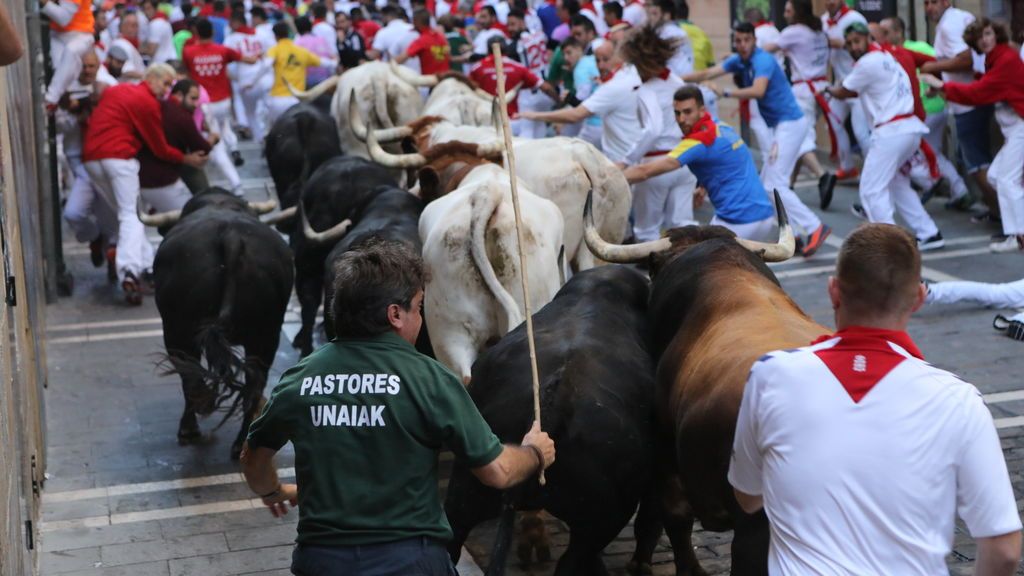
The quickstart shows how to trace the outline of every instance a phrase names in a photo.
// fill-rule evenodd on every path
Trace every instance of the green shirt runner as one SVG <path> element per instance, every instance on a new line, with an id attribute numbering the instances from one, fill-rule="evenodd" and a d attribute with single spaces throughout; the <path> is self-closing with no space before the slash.
<path id="1" fill-rule="evenodd" d="M 439 451 L 447 447 L 472 468 L 489 465 L 504 449 L 482 417 L 458 378 L 441 364 L 417 352 L 414 347 L 392 331 L 369 339 L 339 339 L 322 347 L 285 372 L 259 418 L 252 423 L 248 438 L 249 447 L 279 450 L 290 440 L 294 445 L 299 506 L 298 543 L 322 546 L 345 546 L 385 543 L 423 535 L 447 542 L 453 535 L 439 499 L 437 463 Z"/>

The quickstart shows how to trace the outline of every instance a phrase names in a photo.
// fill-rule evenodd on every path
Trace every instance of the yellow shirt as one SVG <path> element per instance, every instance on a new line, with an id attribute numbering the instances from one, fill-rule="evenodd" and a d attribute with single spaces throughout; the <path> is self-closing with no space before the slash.
<path id="1" fill-rule="evenodd" d="M 681 21 L 680 25 L 688 35 L 693 48 L 694 60 L 694 70 L 699 71 L 716 65 L 712 44 L 705 33 L 699 27 L 686 21 Z"/>
<path id="2" fill-rule="evenodd" d="M 322 64 L 320 58 L 313 53 L 301 47 L 297 46 L 289 39 L 280 39 L 278 43 L 267 51 L 267 57 L 273 59 L 274 75 L 274 83 L 270 92 L 271 96 L 280 97 L 292 96 L 284 82 L 286 80 L 297 90 L 304 90 L 306 85 L 306 68 Z"/>

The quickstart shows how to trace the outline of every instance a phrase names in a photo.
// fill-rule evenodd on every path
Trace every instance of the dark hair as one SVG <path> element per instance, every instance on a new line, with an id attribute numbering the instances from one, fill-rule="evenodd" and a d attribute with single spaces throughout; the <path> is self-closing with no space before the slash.
<path id="1" fill-rule="evenodd" d="M 755 35 L 755 30 L 753 24 L 749 22 L 740 22 L 735 25 L 733 29 L 735 33 L 742 33 L 746 34 Z"/>
<path id="2" fill-rule="evenodd" d="M 312 4 L 311 11 L 315 19 L 325 19 L 327 15 L 327 9 L 326 5 L 320 2 Z"/>
<path id="3" fill-rule="evenodd" d="M 980 17 L 966 27 L 963 36 L 965 43 L 976 52 L 980 52 L 978 45 L 985 29 L 991 27 L 996 37 L 997 44 L 1005 44 L 1009 42 L 1009 34 L 1005 23 L 997 20 L 992 20 L 986 17 Z"/>
<path id="4" fill-rule="evenodd" d="M 306 34 L 312 32 L 312 23 L 308 17 L 302 16 L 294 20 L 295 29 L 298 34 Z"/>
<path id="5" fill-rule="evenodd" d="M 810 0 L 789 0 L 793 10 L 795 23 L 804 24 L 812 30 L 818 32 L 822 30 L 821 20 L 814 13 Z"/>
<path id="6" fill-rule="evenodd" d="M 507 13 L 507 18 L 511 18 L 513 17 L 517 18 L 521 20 L 525 20 L 525 11 L 517 8 L 513 8 Z"/>
<path id="7" fill-rule="evenodd" d="M 870 39 L 872 38 L 870 31 L 867 25 L 861 22 L 854 22 L 848 25 L 847 25 L 843 32 L 844 37 L 848 35 L 853 33 L 860 34 L 866 36 Z"/>
<path id="8" fill-rule="evenodd" d="M 620 49 L 623 60 L 635 66 L 642 81 L 646 81 L 657 76 L 660 72 L 666 68 L 667 63 L 675 53 L 680 43 L 678 39 L 669 40 L 661 37 L 656 27 L 652 25 L 645 25 L 627 35 L 621 45 Z"/>
<path id="9" fill-rule="evenodd" d="M 570 18 L 580 12 L 581 8 L 580 2 L 577 0 L 561 0 L 562 8 L 567 11 L 570 16 Z"/>
<path id="10" fill-rule="evenodd" d="M 493 18 L 497 18 L 496 10 L 493 6 L 487 5 L 483 5 L 477 13 L 478 14 L 483 12 L 487 12 Z"/>
<path id="11" fill-rule="evenodd" d="M 903 35 L 906 31 L 906 25 L 904 21 L 901 17 L 897 16 L 892 16 L 885 19 L 888 20 L 892 23 L 893 28 Z"/>
<path id="12" fill-rule="evenodd" d="M 585 30 L 594 34 L 596 34 L 596 29 L 592 21 L 588 17 L 581 14 L 572 17 L 570 21 L 570 27 L 581 27 Z"/>
<path id="13" fill-rule="evenodd" d="M 612 1 L 604 4 L 603 8 L 603 12 L 612 14 L 617 20 L 621 20 L 623 17 L 623 7 L 618 1 Z"/>
<path id="14" fill-rule="evenodd" d="M 390 4 L 386 4 L 380 11 L 381 17 L 404 18 L 405 15 L 403 10 L 397 6 Z"/>
<path id="15" fill-rule="evenodd" d="M 576 48 L 582 50 L 584 46 L 572 36 L 568 36 L 560 45 L 563 52 L 564 53 L 567 48 Z"/>
<path id="16" fill-rule="evenodd" d="M 836 265 L 836 280 L 844 303 L 853 318 L 871 319 L 906 313 L 913 305 L 916 299 L 921 278 L 921 259 L 915 238 L 907 231 L 896 225 L 876 223 L 861 225 L 849 235 L 840 248 Z"/>
<path id="17" fill-rule="evenodd" d="M 357 6 L 352 8 L 348 14 L 349 18 L 353 20 L 360 19 L 365 19 L 365 15 L 361 6 Z"/>
<path id="18" fill-rule="evenodd" d="M 442 16 L 437 20 L 439 25 L 447 32 L 450 32 L 462 26 L 462 22 L 453 14 L 449 13 Z"/>
<path id="19" fill-rule="evenodd" d="M 334 298 L 330 305 L 336 334 L 343 338 L 366 338 L 386 333 L 391 330 L 387 309 L 390 305 L 395 304 L 408 311 L 414 298 L 424 286 L 427 279 L 422 260 L 403 243 L 371 238 L 342 255 L 335 265 Z"/>
<path id="20" fill-rule="evenodd" d="M 689 8 L 687 0 L 677 0 L 676 5 L 676 17 L 683 20 L 689 20 Z"/>
<path id="21" fill-rule="evenodd" d="M 290 28 L 286 22 L 279 22 L 274 24 L 272 29 L 273 33 L 277 39 L 284 39 L 289 37 L 290 32 Z"/>
<path id="22" fill-rule="evenodd" d="M 209 39 L 213 37 L 213 25 L 207 18 L 203 17 L 198 19 L 195 23 L 196 32 L 200 39 Z"/>
<path id="23" fill-rule="evenodd" d="M 671 18 L 675 18 L 676 14 L 676 8 L 675 4 L 673 0 L 656 0 L 652 3 L 656 6 L 662 11 L 662 13 L 667 15 Z"/>
<path id="24" fill-rule="evenodd" d="M 218 15 L 224 12 L 226 7 L 224 0 L 216 0 L 212 3 L 213 11 Z"/>
<path id="25" fill-rule="evenodd" d="M 239 22 L 243 24 L 247 23 L 244 11 L 235 10 L 231 13 L 230 20 L 234 22 Z"/>
<path id="26" fill-rule="evenodd" d="M 180 8 L 185 18 L 186 19 L 190 17 L 193 10 L 193 6 L 191 2 L 185 1 L 180 3 Z"/>
<path id="27" fill-rule="evenodd" d="M 250 11 L 250 15 L 254 18 L 258 18 L 265 21 L 269 18 L 265 10 L 262 6 L 254 6 Z"/>
<path id="28" fill-rule="evenodd" d="M 703 94 L 698 86 L 692 84 L 688 84 L 680 88 L 674 93 L 673 98 L 674 101 L 684 102 L 691 99 L 696 100 L 697 104 L 704 107 L 704 101 Z"/>
<path id="29" fill-rule="evenodd" d="M 431 20 L 431 16 L 430 12 L 424 9 L 416 9 L 413 14 L 413 22 L 414 26 L 425 28 L 429 27 Z"/>
<path id="30" fill-rule="evenodd" d="M 765 16 L 763 11 L 759 8 L 755 7 L 751 7 L 744 11 L 744 21 L 751 23 L 756 23 L 765 20 Z"/>
<path id="31" fill-rule="evenodd" d="M 179 94 L 183 96 L 187 95 L 191 89 L 196 87 L 199 85 L 194 81 L 188 78 L 177 81 L 171 89 L 171 94 Z"/>
<path id="32" fill-rule="evenodd" d="M 154 8 L 155 9 L 159 9 L 159 0 L 144 0 L 141 5 L 148 5 Z"/>

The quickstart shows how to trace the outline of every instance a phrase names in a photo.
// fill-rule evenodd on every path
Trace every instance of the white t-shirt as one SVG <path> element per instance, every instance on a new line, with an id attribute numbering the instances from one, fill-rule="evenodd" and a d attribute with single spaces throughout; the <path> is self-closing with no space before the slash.
<path id="1" fill-rule="evenodd" d="M 790 24 L 781 33 L 775 42 L 790 60 L 793 84 L 799 81 L 826 77 L 829 53 L 828 38 L 823 32 L 816 32 L 804 24 Z"/>
<path id="2" fill-rule="evenodd" d="M 914 103 L 910 80 L 903 68 L 890 53 L 879 50 L 874 50 L 867 53 L 858 60 L 850 73 L 842 82 L 843 87 L 856 92 L 871 126 L 873 138 L 900 134 L 927 133 L 927 127 L 916 116 L 898 121 L 892 121 L 895 117 L 914 113 Z"/>
<path id="3" fill-rule="evenodd" d="M 642 2 L 636 1 L 627 3 L 623 8 L 623 20 L 630 23 L 631 27 L 637 27 L 642 26 L 647 20 L 646 11 Z"/>
<path id="4" fill-rule="evenodd" d="M 676 121 L 673 104 L 675 92 L 685 84 L 676 74 L 669 74 L 666 79 L 655 77 L 643 83 L 638 92 L 639 101 L 647 107 L 641 107 L 641 123 L 643 127 L 643 134 L 634 151 L 630 156 L 632 162 L 636 162 L 649 152 L 663 151 L 668 152 L 678 145 L 683 135 Z"/>
<path id="5" fill-rule="evenodd" d="M 420 36 L 412 25 L 399 19 L 393 19 L 386 26 L 380 29 L 374 37 L 372 49 L 381 51 L 381 61 L 388 61 L 404 53 L 410 44 Z M 403 64 L 416 72 L 420 71 L 419 58 L 409 58 Z"/>
<path id="6" fill-rule="evenodd" d="M 658 34 L 660 38 L 667 40 L 681 42 L 674 54 L 669 60 L 666 65 L 671 72 L 679 76 L 683 76 L 693 72 L 694 61 L 693 48 L 687 33 L 680 26 L 673 22 L 669 21 L 661 25 L 658 29 Z"/>
<path id="7" fill-rule="evenodd" d="M 133 72 L 144 73 L 146 68 L 141 55 L 135 47 L 127 40 L 123 38 L 117 38 L 111 44 L 110 48 L 117 46 L 124 50 L 128 57 L 122 69 L 122 74 Z"/>
<path id="8" fill-rule="evenodd" d="M 968 12 L 951 7 L 946 9 L 936 26 L 934 44 L 936 58 L 940 60 L 953 58 L 969 48 L 963 38 L 963 34 L 967 26 L 975 21 L 975 16 Z M 944 81 L 967 83 L 974 81 L 973 74 L 969 71 L 964 72 L 943 72 L 942 77 Z M 958 114 L 970 111 L 973 107 L 947 101 L 947 105 L 951 113 Z"/>
<path id="9" fill-rule="evenodd" d="M 745 388 L 737 422 L 728 481 L 740 492 L 763 496 L 771 531 L 769 574 L 949 574 L 944 559 L 953 546 L 955 514 L 960 514 L 973 538 L 991 537 L 1019 530 L 1021 525 L 1006 465 L 992 418 L 976 387 L 913 356 L 890 337 L 867 337 L 852 332 L 803 349 L 772 352 L 754 363 Z"/>
<path id="10" fill-rule="evenodd" d="M 854 10 L 849 10 L 842 15 L 834 25 L 829 23 L 830 16 L 827 10 L 821 17 L 824 31 L 829 38 L 844 41 L 844 30 L 853 23 L 859 22 L 867 26 L 868 22 L 862 14 Z M 832 48 L 830 57 L 833 73 L 836 81 L 840 81 L 848 75 L 853 66 L 853 58 L 844 48 Z"/>
<path id="11" fill-rule="evenodd" d="M 273 24 L 266 22 L 255 27 L 255 35 L 259 41 L 262 49 L 265 52 L 276 45 L 277 41 L 272 29 Z"/>
<path id="12" fill-rule="evenodd" d="M 223 46 L 236 50 L 245 57 L 255 56 L 262 57 L 265 51 L 258 37 L 254 34 L 247 34 L 242 32 L 234 31 L 227 35 Z M 260 76 L 272 69 L 261 61 L 254 64 L 249 64 L 242 62 L 233 62 L 228 65 L 230 74 L 236 81 L 238 85 L 242 87 L 255 85 Z"/>
<path id="13" fill-rule="evenodd" d="M 171 60 L 177 59 L 177 54 L 173 42 L 173 32 L 171 24 L 168 20 L 161 18 L 156 18 L 149 23 L 149 31 L 147 39 L 147 43 L 155 44 L 157 47 L 152 60 L 155 63 L 165 63 Z"/>
<path id="14" fill-rule="evenodd" d="M 773 23 L 761 23 L 755 26 L 755 36 L 756 46 L 763 49 L 769 44 L 777 44 L 781 33 Z M 784 56 L 778 53 L 773 54 L 780 66 L 784 69 Z"/>
<path id="15" fill-rule="evenodd" d="M 326 22 L 318 22 L 312 26 L 312 33 L 321 38 L 326 42 L 328 46 L 332 48 L 332 52 L 336 53 L 337 37 L 337 32 L 334 26 Z"/>
<path id="16" fill-rule="evenodd" d="M 532 72 L 539 77 L 543 78 L 547 72 L 549 61 L 549 52 L 547 48 L 547 36 L 541 31 L 526 31 L 518 39 L 517 47 L 521 57 L 523 58 L 522 63 Z"/>
<path id="17" fill-rule="evenodd" d="M 642 83 L 636 69 L 631 65 L 625 65 L 609 80 L 604 83 L 589 97 L 580 104 L 593 114 L 602 117 L 602 150 L 608 158 L 614 162 L 624 162 L 631 151 L 641 138 L 641 129 L 638 120 L 638 91 Z"/>
<path id="18" fill-rule="evenodd" d="M 488 29 L 479 31 L 473 39 L 472 45 L 473 47 L 473 53 L 488 56 L 490 53 L 487 43 L 491 37 L 500 37 L 505 38 L 505 34 L 499 29 L 494 27 Z"/>

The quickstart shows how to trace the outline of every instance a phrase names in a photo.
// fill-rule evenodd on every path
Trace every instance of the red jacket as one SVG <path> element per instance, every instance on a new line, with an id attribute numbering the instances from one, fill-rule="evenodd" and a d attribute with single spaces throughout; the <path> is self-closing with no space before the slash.
<path id="1" fill-rule="evenodd" d="M 238 51 L 212 42 L 200 42 L 193 45 L 186 45 L 183 49 L 183 59 L 188 68 L 190 77 L 208 90 L 211 102 L 219 102 L 232 97 L 231 85 L 227 67 L 229 63 L 241 60 L 242 56 Z"/>
<path id="2" fill-rule="evenodd" d="M 979 80 L 969 83 L 946 82 L 943 87 L 947 100 L 962 104 L 976 106 L 1005 102 L 1013 108 L 1020 116 L 1024 117 L 1024 63 L 1017 52 L 1007 44 L 998 44 L 986 57 L 986 72 Z"/>
<path id="3" fill-rule="evenodd" d="M 160 104 L 145 82 L 137 85 L 121 84 L 106 89 L 91 116 L 84 136 L 83 149 L 83 160 L 88 161 L 108 159 L 134 159 L 145 144 L 159 158 L 172 163 L 180 164 L 184 158 L 181 151 L 169 145 L 164 134 Z"/>
<path id="4" fill-rule="evenodd" d="M 521 84 L 521 88 L 532 88 L 538 86 L 542 81 L 528 69 L 522 65 L 509 58 L 503 58 L 503 65 L 505 76 L 505 87 L 507 91 L 512 89 Z M 493 95 L 497 95 L 497 73 L 493 55 L 489 55 L 474 65 L 468 76 L 485 91 Z M 518 93 L 516 99 L 507 103 L 509 118 L 515 117 L 518 111 L 517 103 Z"/>

